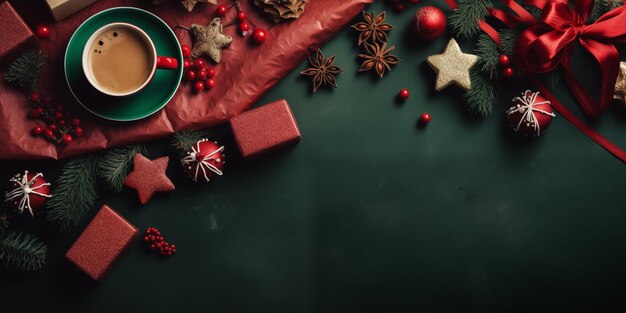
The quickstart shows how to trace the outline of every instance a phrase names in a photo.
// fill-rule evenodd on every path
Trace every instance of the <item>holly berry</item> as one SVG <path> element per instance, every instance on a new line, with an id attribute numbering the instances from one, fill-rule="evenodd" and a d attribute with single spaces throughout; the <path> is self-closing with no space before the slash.
<path id="1" fill-rule="evenodd" d="M 66 134 L 62 136 L 62 141 L 63 143 L 68 145 L 72 143 L 73 142 L 73 138 L 72 135 L 68 134 Z"/>
<path id="2" fill-rule="evenodd" d="M 52 139 L 55 137 L 54 132 L 52 129 L 48 128 L 47 127 L 44 131 L 44 134 L 47 138 Z"/>
<path id="3" fill-rule="evenodd" d="M 219 5 L 216 10 L 216 14 L 219 16 L 224 17 L 228 12 L 228 8 L 224 5 Z"/>
<path id="4" fill-rule="evenodd" d="M 404 11 L 405 7 L 405 5 L 401 3 L 397 3 L 395 6 L 395 10 L 398 12 L 400 12 Z"/>
<path id="5" fill-rule="evenodd" d="M 46 96 L 42 98 L 42 103 L 45 105 L 50 105 L 52 102 L 52 97 L 50 96 Z"/>
<path id="6" fill-rule="evenodd" d="M 73 118 L 71 121 L 71 125 L 75 127 L 79 126 L 81 123 L 80 119 L 78 118 Z"/>
<path id="7" fill-rule="evenodd" d="M 206 80 L 208 75 L 206 70 L 202 69 L 203 70 L 198 71 L 196 77 L 197 80 L 202 80 L 202 81 Z"/>
<path id="8" fill-rule="evenodd" d="M 43 40 L 47 39 L 50 35 L 50 30 L 48 26 L 44 24 L 40 24 L 36 29 L 36 34 L 39 38 L 39 39 Z"/>
<path id="9" fill-rule="evenodd" d="M 244 21 L 239 24 L 239 29 L 243 36 L 245 36 L 249 30 L 250 29 L 250 25 L 246 22 Z"/>
<path id="10" fill-rule="evenodd" d="M 427 113 L 422 113 L 420 117 L 420 123 L 424 125 L 429 123 L 431 119 L 431 116 Z"/>
<path id="11" fill-rule="evenodd" d="M 187 60 L 184 60 L 183 64 L 183 68 L 186 70 L 190 68 L 191 67 L 193 62 L 189 60 L 185 59 Z"/>
<path id="12" fill-rule="evenodd" d="M 185 78 L 188 80 L 193 81 L 196 77 L 196 72 L 190 69 L 185 72 Z"/>
<path id="13" fill-rule="evenodd" d="M 73 131 L 74 135 L 77 137 L 81 137 L 83 134 L 83 129 L 80 127 L 75 127 Z"/>
<path id="14" fill-rule="evenodd" d="M 208 79 L 205 84 L 206 89 L 213 89 L 215 86 L 215 81 L 212 79 Z"/>
<path id="15" fill-rule="evenodd" d="M 243 11 L 239 11 L 237 14 L 236 19 L 237 21 L 242 22 L 246 20 L 246 15 Z"/>
<path id="16" fill-rule="evenodd" d="M 253 41 L 257 44 L 261 44 L 265 42 L 267 37 L 266 32 L 265 30 L 261 28 L 258 28 L 254 30 L 252 37 Z"/>
<path id="17" fill-rule="evenodd" d="M 183 57 L 187 58 L 188 57 L 191 55 L 191 48 L 187 45 L 181 45 L 181 49 Z"/>
<path id="18" fill-rule="evenodd" d="M 58 111 L 57 110 L 54 114 L 54 118 L 57 120 L 61 120 L 63 117 L 63 116 L 62 112 Z"/>
<path id="19" fill-rule="evenodd" d="M 200 58 L 199 58 L 195 60 L 193 65 L 197 70 L 201 70 L 203 68 L 207 66 L 206 61 Z"/>
<path id="20" fill-rule="evenodd" d="M 38 109 L 39 108 L 34 108 L 30 110 L 29 115 L 32 118 L 37 118 L 42 115 L 41 114 Z"/>
<path id="21" fill-rule="evenodd" d="M 66 120 L 62 119 L 60 120 L 58 121 L 60 122 L 58 122 L 61 127 L 63 127 L 67 124 Z"/>
<path id="22" fill-rule="evenodd" d="M 503 54 L 499 56 L 498 60 L 498 64 L 501 66 L 505 66 L 509 65 L 510 61 L 510 57 L 508 55 L 504 54 Z"/>
<path id="23" fill-rule="evenodd" d="M 57 129 L 57 125 L 53 123 L 50 123 L 48 126 L 48 128 L 52 130 L 52 131 L 56 131 Z"/>
<path id="24" fill-rule="evenodd" d="M 30 94 L 30 100 L 34 102 L 39 102 L 40 100 L 40 95 L 38 93 L 34 92 Z"/>
<path id="25" fill-rule="evenodd" d="M 216 73 L 214 69 L 212 68 L 208 68 L 206 72 L 207 72 L 207 77 L 212 78 L 216 75 Z"/>
<path id="26" fill-rule="evenodd" d="M 405 88 L 403 88 L 399 91 L 398 95 L 398 99 L 405 101 L 409 98 L 410 94 L 409 90 Z"/>
<path id="27" fill-rule="evenodd" d="M 513 68 L 509 67 L 507 67 L 502 70 L 502 75 L 507 78 L 509 78 L 513 76 L 514 75 L 514 71 Z"/>
<path id="28" fill-rule="evenodd" d="M 204 90 L 205 88 L 205 84 L 203 82 L 199 81 L 196 81 L 194 85 L 194 89 L 198 92 L 200 92 Z"/>
<path id="29" fill-rule="evenodd" d="M 35 126 L 32 130 L 32 134 L 33 136 L 37 136 L 41 135 L 44 131 L 44 129 L 43 127 L 38 125 L 39 126 Z"/>

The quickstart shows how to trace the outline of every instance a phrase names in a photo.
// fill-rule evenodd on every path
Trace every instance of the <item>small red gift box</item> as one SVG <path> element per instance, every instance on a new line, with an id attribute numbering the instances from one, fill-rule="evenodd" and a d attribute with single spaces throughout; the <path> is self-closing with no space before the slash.
<path id="1" fill-rule="evenodd" d="M 300 142 L 301 134 L 294 116 L 286 100 L 283 99 L 248 111 L 231 119 L 230 124 L 233 132 L 234 138 L 244 158 L 251 158 Z"/>
<path id="2" fill-rule="evenodd" d="M 137 228 L 108 206 L 104 205 L 66 254 L 66 258 L 77 266 L 94 280 L 101 280 L 111 269 L 115 262 L 130 245 L 138 233 Z"/>
<path id="3" fill-rule="evenodd" d="M 0 1 L 0 21 L 2 21 L 2 31 L 0 31 L 0 65 L 5 65 L 7 64 L 22 53 L 37 46 L 39 41 L 32 31 L 14 9 L 8 1 Z"/>

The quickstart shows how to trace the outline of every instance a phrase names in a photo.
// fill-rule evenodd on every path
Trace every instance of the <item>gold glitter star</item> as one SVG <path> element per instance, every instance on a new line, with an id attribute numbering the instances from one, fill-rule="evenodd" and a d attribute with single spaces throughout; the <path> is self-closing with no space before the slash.
<path id="1" fill-rule="evenodd" d="M 207 54 L 215 63 L 219 63 L 221 59 L 221 54 L 222 50 L 230 45 L 233 40 L 232 37 L 228 36 L 223 33 L 223 27 L 220 18 L 214 18 L 208 26 L 204 26 L 195 24 L 192 24 L 191 31 L 194 38 L 194 44 L 191 53 L 192 57 L 196 58 Z"/>
<path id="2" fill-rule="evenodd" d="M 447 87 L 453 83 L 467 91 L 471 88 L 471 82 L 469 70 L 478 61 L 478 56 L 470 54 L 463 53 L 455 39 L 451 39 L 448 43 L 443 53 L 430 56 L 427 59 L 428 64 L 434 69 L 437 74 L 435 90 L 440 91 Z"/>
<path id="3" fill-rule="evenodd" d="M 626 62 L 620 62 L 620 65 L 618 74 L 615 86 L 613 99 L 621 101 L 626 105 Z"/>

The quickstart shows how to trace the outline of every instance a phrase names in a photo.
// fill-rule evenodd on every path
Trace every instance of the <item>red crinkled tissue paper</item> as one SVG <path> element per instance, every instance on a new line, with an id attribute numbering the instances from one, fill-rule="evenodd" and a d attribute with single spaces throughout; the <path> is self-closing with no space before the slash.
<path id="1" fill-rule="evenodd" d="M 191 84 L 182 84 L 174 97 L 164 109 L 145 119 L 135 122 L 110 122 L 91 116 L 73 99 L 65 81 L 62 64 L 66 45 L 74 30 L 90 16 L 107 8 L 121 6 L 135 6 L 153 12 L 164 20 L 169 26 L 199 24 L 207 25 L 215 16 L 216 5 L 200 4 L 190 13 L 183 9 L 178 1 L 171 1 L 158 5 L 152 5 L 151 1 L 139 0 L 107 0 L 98 2 L 59 22 L 50 25 L 51 37 L 41 43 L 41 48 L 49 56 L 40 85 L 47 91 L 52 92 L 56 100 L 64 105 L 67 111 L 79 113 L 85 133 L 68 146 L 53 144 L 42 138 L 34 138 L 29 134 L 35 123 L 27 117 L 28 110 L 23 93 L 0 82 L 0 159 L 33 158 L 60 158 L 163 137 L 183 129 L 202 129 L 224 123 L 249 108 L 259 97 L 293 69 L 304 61 L 309 54 L 328 40 L 373 0 L 320 0 L 310 1 L 301 17 L 290 22 L 274 24 L 247 1 L 240 1 L 241 8 L 255 26 L 267 29 L 267 40 L 261 45 L 252 45 L 249 36 L 241 37 L 235 26 L 225 28 L 224 32 L 234 38 L 232 45 L 223 51 L 222 60 L 215 68 L 217 75 L 213 78 L 217 86 L 210 91 L 199 94 L 193 93 Z M 26 15 L 36 11 L 28 8 L 32 1 L 12 1 L 20 13 Z M 189 32 L 180 28 L 175 28 L 175 33 L 182 44 L 192 45 Z M 226 26 L 236 20 L 236 15 L 232 9 L 222 22 Z M 36 23 L 45 17 L 29 16 L 27 20 Z"/>

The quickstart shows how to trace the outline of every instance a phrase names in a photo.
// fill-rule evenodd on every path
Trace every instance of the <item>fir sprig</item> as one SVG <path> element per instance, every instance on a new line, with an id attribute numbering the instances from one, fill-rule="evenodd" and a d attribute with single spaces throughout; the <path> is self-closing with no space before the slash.
<path id="1" fill-rule="evenodd" d="M 480 71 L 477 67 L 470 69 L 472 87 L 464 96 L 468 110 L 472 113 L 479 114 L 483 116 L 487 116 L 492 112 L 493 108 L 497 102 L 500 92 L 500 88 L 494 84 L 492 80 L 484 73 Z"/>
<path id="2" fill-rule="evenodd" d="M 212 130 L 207 129 L 205 130 L 189 130 L 181 131 L 176 133 L 172 142 L 172 146 L 182 155 L 189 151 L 194 144 L 201 139 L 209 137 L 213 134 Z"/>
<path id="3" fill-rule="evenodd" d="M 57 188 L 53 192 L 53 196 L 48 202 L 48 208 L 47 219 L 57 227 L 62 230 L 68 230 L 72 227 L 77 225 L 85 212 L 92 208 L 97 198 L 97 183 L 98 163 L 101 157 L 97 155 L 90 155 L 78 157 L 67 162 L 64 166 L 61 174 L 56 183 Z"/>
<path id="4" fill-rule="evenodd" d="M 22 271 L 35 271 L 40 269 L 45 264 L 47 249 L 47 245 L 38 238 L 28 234 L 19 232 L 13 232 L 4 237 L 0 242 L 0 264 Z"/>
<path id="5" fill-rule="evenodd" d="M 450 17 L 449 23 L 455 36 L 464 39 L 471 38 L 479 34 L 478 21 L 484 19 L 488 14 L 488 8 L 492 6 L 492 2 L 489 0 L 459 0 L 457 9 L 454 12 Z"/>
<path id="6" fill-rule="evenodd" d="M 128 174 L 131 168 L 132 161 L 137 153 L 146 154 L 146 150 L 144 145 L 131 145 L 125 147 L 115 148 L 110 150 L 103 155 L 98 165 L 98 174 L 110 189 L 115 192 L 121 192 L 123 188 L 123 183 L 124 179 Z"/>
<path id="7" fill-rule="evenodd" d="M 8 229 L 9 227 L 9 223 L 6 215 L 2 212 L 0 212 L 0 237 L 4 237 L 3 236 Z"/>
<path id="8" fill-rule="evenodd" d="M 36 89 L 39 77 L 47 58 L 47 55 L 40 51 L 32 50 L 19 57 L 10 64 L 4 76 L 5 81 L 16 87 L 28 88 L 30 90 L 34 90 Z"/>

